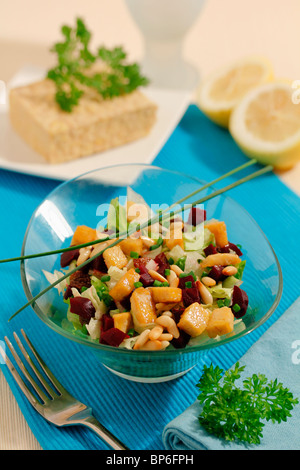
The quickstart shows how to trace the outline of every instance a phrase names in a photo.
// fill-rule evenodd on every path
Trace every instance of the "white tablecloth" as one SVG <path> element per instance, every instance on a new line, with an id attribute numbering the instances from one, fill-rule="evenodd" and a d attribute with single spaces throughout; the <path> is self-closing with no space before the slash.
<path id="1" fill-rule="evenodd" d="M 37 441 L 29 428 L 9 387 L 1 371 L 0 372 L 0 450 L 39 450 L 41 449 Z"/>

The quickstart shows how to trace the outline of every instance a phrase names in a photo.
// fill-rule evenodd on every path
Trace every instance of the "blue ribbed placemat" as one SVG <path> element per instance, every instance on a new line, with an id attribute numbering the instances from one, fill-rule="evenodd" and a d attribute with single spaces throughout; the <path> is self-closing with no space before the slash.
<path id="1" fill-rule="evenodd" d="M 25 311 L 8 324 L 7 320 L 26 300 L 22 287 L 18 263 L 0 266 L 1 293 L 0 340 L 6 335 L 11 335 L 13 330 L 25 329 L 42 356 L 71 393 L 90 405 L 101 422 L 122 440 L 132 449 L 163 450 L 161 434 L 165 425 L 195 401 L 197 395 L 196 384 L 201 373 L 202 362 L 179 380 L 158 384 L 142 384 L 129 382 L 113 375 L 97 362 L 92 354 L 83 356 L 84 349 L 79 345 L 58 336 L 38 319 L 30 308 Z M 299 295 L 299 275 L 293 264 L 293 259 L 298 251 L 298 237 L 300 226 L 300 199 L 272 173 L 253 181 L 230 192 L 230 196 L 246 208 L 264 231 L 276 252 L 282 267 L 284 282 L 283 296 L 278 308 L 271 318 L 259 329 L 234 343 L 212 350 L 207 359 L 224 368 L 229 368 L 292 303 Z M 228 133 L 209 122 L 195 106 L 191 105 L 178 126 L 155 160 L 153 164 L 197 176 L 201 179 L 209 181 L 246 161 Z M 17 255 L 20 251 L 24 234 L 32 213 L 43 199 L 58 183 L 53 181 L 0 170 L 1 229 L 0 234 L 0 258 Z M 58 429 L 44 421 L 31 407 L 19 391 L 6 367 L 1 367 L 26 419 L 34 434 L 44 449 L 106 449 L 97 436 L 87 429 L 78 427 Z M 234 181 L 234 176 L 226 181 Z"/>

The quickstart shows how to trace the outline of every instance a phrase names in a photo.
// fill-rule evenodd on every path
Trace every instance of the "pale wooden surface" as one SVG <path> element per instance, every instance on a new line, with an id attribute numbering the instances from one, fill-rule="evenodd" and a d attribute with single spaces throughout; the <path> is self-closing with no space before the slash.
<path id="1" fill-rule="evenodd" d="M 249 54 L 258 54 L 267 56 L 273 63 L 277 77 L 287 77 L 293 80 L 300 79 L 300 66 L 299 55 L 300 33 L 299 25 L 300 11 L 300 0 L 223 0 L 208 0 L 202 13 L 191 29 L 184 43 L 184 57 L 195 65 L 203 76 L 223 64 Z M 108 46 L 123 44 L 132 60 L 141 60 L 143 53 L 143 42 L 141 34 L 130 17 L 123 0 L 89 0 L 85 2 L 81 0 L 53 0 L 49 1 L 31 0 L 9 0 L 0 13 L 0 80 L 8 81 L 23 65 L 32 64 L 48 67 L 53 59 L 48 51 L 50 45 L 58 40 L 58 26 L 63 23 L 71 24 L 76 16 L 83 16 L 89 27 L 93 31 L 95 44 L 103 43 Z M 39 445 L 29 429 L 3 376 L 0 371 L 0 450 L 9 449 L 40 449 Z M 300 194 L 300 164 L 281 177 L 294 191 Z"/>

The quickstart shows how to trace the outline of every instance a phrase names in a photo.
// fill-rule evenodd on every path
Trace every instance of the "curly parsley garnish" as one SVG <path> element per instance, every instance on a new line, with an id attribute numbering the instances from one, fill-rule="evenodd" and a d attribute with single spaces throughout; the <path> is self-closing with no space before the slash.
<path id="1" fill-rule="evenodd" d="M 238 362 L 233 369 L 225 372 L 217 366 L 204 367 L 203 374 L 197 386 L 201 393 L 197 398 L 204 407 L 199 417 L 199 422 L 208 432 L 228 441 L 238 441 L 250 444 L 259 444 L 263 435 L 264 420 L 280 423 L 290 417 L 292 409 L 299 401 L 293 397 L 291 392 L 276 380 L 268 380 L 264 374 L 254 374 L 250 377 L 243 380 L 243 388 L 239 388 L 234 384 L 240 377 L 246 366 L 240 367 Z M 223 376 L 222 385 L 220 382 Z"/>
<path id="2" fill-rule="evenodd" d="M 57 54 L 58 63 L 55 67 L 48 71 L 47 78 L 53 80 L 56 86 L 56 92 L 55 99 L 61 109 L 67 112 L 71 112 L 78 103 L 84 92 L 85 87 L 94 88 L 104 99 L 108 99 L 118 96 L 130 93 L 140 86 L 146 86 L 149 82 L 147 78 L 141 75 L 138 63 L 126 64 L 126 54 L 122 47 L 116 47 L 112 49 L 108 49 L 104 47 L 100 47 L 96 53 L 91 52 L 90 47 L 91 34 L 87 29 L 82 19 L 78 18 L 76 21 L 76 27 L 73 28 L 66 25 L 62 26 L 61 31 L 64 37 L 64 42 L 56 43 L 51 50 Z M 105 66 L 103 70 L 92 73 L 90 69 L 99 59 Z"/>

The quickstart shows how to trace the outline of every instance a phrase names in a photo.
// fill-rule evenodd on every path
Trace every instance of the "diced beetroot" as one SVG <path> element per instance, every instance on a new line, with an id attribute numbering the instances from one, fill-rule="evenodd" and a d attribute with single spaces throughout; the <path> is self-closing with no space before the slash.
<path id="1" fill-rule="evenodd" d="M 79 249 L 74 249 L 76 250 L 67 251 L 62 253 L 61 256 L 60 260 L 60 264 L 62 268 L 69 266 L 72 261 L 77 259 L 79 256 Z"/>
<path id="2" fill-rule="evenodd" d="M 107 273 L 107 267 L 104 260 L 103 255 L 104 254 L 102 254 L 97 257 L 90 263 L 88 264 L 89 268 L 94 270 L 104 272 L 102 273 Z"/>
<path id="3" fill-rule="evenodd" d="M 165 270 L 170 268 L 170 266 L 166 256 L 164 253 L 160 253 L 160 254 L 156 256 L 154 260 L 158 265 L 158 267 L 157 272 L 163 276 L 165 276 Z"/>
<path id="4" fill-rule="evenodd" d="M 112 346 L 117 347 L 122 343 L 125 338 L 129 338 L 129 336 L 125 333 L 117 328 L 110 328 L 102 333 L 100 339 L 100 343 Z"/>
<path id="5" fill-rule="evenodd" d="M 182 298 L 185 308 L 187 308 L 187 307 L 195 302 L 201 303 L 201 300 L 199 291 L 197 287 L 191 287 L 193 288 L 188 288 L 182 289 Z"/>
<path id="6" fill-rule="evenodd" d="M 73 296 L 71 287 L 69 284 L 69 287 L 68 285 L 64 294 L 64 299 L 66 300 L 71 297 Z"/>
<path id="7" fill-rule="evenodd" d="M 171 344 L 177 349 L 185 348 L 186 345 L 189 341 L 191 337 L 189 334 L 182 330 L 180 330 L 180 335 L 178 338 L 174 338 L 171 340 Z"/>
<path id="8" fill-rule="evenodd" d="M 196 287 L 195 281 L 193 276 L 191 275 L 186 275 L 188 276 L 181 277 L 179 278 L 179 282 L 178 287 L 182 289 L 184 289 L 186 288 L 186 284 L 187 282 L 191 282 L 191 287 Z"/>
<path id="9" fill-rule="evenodd" d="M 232 311 L 233 313 L 236 318 L 240 318 L 244 316 L 247 310 L 249 302 L 248 297 L 248 296 L 245 291 L 241 289 L 237 286 L 234 286 L 233 291 L 232 302 L 232 306 L 236 305 L 237 304 L 240 308 L 239 312 L 235 312 L 233 308 Z"/>
<path id="10" fill-rule="evenodd" d="M 222 247 L 219 247 L 218 250 L 220 253 L 228 253 L 230 252 L 230 248 L 229 244 L 226 245 Z"/>
<path id="11" fill-rule="evenodd" d="M 71 313 L 74 313 L 79 315 L 82 324 L 89 323 L 90 319 L 95 316 L 95 309 L 92 303 L 89 299 L 78 296 L 70 298 L 70 309 Z"/>
<path id="12" fill-rule="evenodd" d="M 146 273 L 141 274 L 139 280 L 143 285 L 144 288 L 149 287 L 153 285 L 154 284 L 154 280 L 150 275 L 148 272 L 144 272 Z"/>
<path id="13" fill-rule="evenodd" d="M 147 274 L 148 272 L 147 268 L 146 268 L 145 264 L 142 264 L 141 262 L 140 267 L 136 268 L 138 267 L 135 268 L 140 270 L 140 274 Z"/>
<path id="14" fill-rule="evenodd" d="M 239 248 L 238 247 L 238 246 L 232 243 L 229 243 L 229 248 L 233 251 L 239 256 L 242 256 L 243 254 Z"/>
<path id="15" fill-rule="evenodd" d="M 121 306 L 123 307 L 124 311 L 130 311 L 131 309 L 131 303 L 130 301 L 131 295 L 128 296 L 121 301 L 120 302 Z"/>
<path id="16" fill-rule="evenodd" d="M 185 309 L 186 308 L 182 307 L 176 306 L 178 307 L 173 308 L 171 311 L 173 315 L 174 319 L 176 323 L 177 324 L 180 320 L 181 316 L 183 313 Z"/>
<path id="17" fill-rule="evenodd" d="M 243 254 L 239 248 L 234 244 L 230 242 L 228 244 L 223 247 L 221 247 L 219 248 L 219 252 L 224 253 L 229 253 L 230 251 L 231 250 L 235 252 L 238 256 L 242 256 Z"/>
<path id="18" fill-rule="evenodd" d="M 101 318 L 101 331 L 104 332 L 112 328 L 113 328 L 114 324 L 113 318 L 108 314 L 103 314 Z"/>
<path id="19" fill-rule="evenodd" d="M 198 207 L 192 207 L 190 211 L 187 223 L 190 225 L 196 226 L 206 220 L 206 211 L 202 209 L 196 208 Z"/>
<path id="20" fill-rule="evenodd" d="M 138 258 L 133 260 L 134 266 L 135 268 L 140 270 L 140 274 L 143 274 L 148 272 L 147 267 L 146 269 L 146 265 L 150 260 L 151 258 L 146 257 L 144 258 Z"/>
<path id="21" fill-rule="evenodd" d="M 92 269 L 92 262 L 88 262 L 90 263 L 85 264 L 87 265 L 81 266 L 80 271 L 83 273 L 88 274 L 90 269 Z"/>
<path id="22" fill-rule="evenodd" d="M 216 265 L 212 267 L 208 275 L 217 282 L 218 282 L 224 278 L 225 277 L 222 273 L 224 266 L 223 266 Z"/>
<path id="23" fill-rule="evenodd" d="M 139 258 L 133 260 L 135 268 L 140 270 L 140 277 L 139 281 L 143 284 L 144 287 L 149 287 L 153 285 L 154 281 L 154 279 L 149 275 L 147 267 L 146 269 L 146 265 L 150 260 L 150 258 Z"/>
<path id="24" fill-rule="evenodd" d="M 211 243 L 210 245 L 203 250 L 205 254 L 205 256 L 208 256 L 213 254 L 217 254 L 218 252 L 215 246 Z"/>

